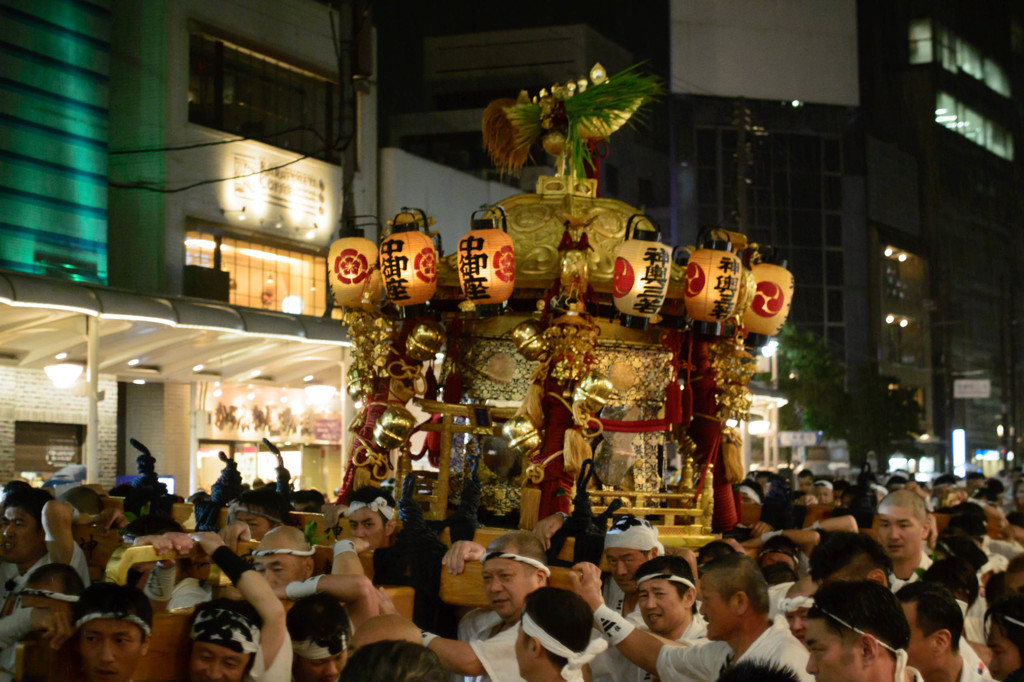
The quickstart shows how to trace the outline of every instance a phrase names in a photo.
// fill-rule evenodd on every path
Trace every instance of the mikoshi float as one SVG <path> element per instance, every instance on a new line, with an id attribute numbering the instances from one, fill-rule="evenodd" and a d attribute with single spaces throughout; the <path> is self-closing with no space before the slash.
<path id="1" fill-rule="evenodd" d="M 358 235 L 337 240 L 330 250 L 329 269 L 333 294 L 355 347 L 346 390 L 362 406 L 355 420 L 340 502 L 356 488 L 395 477 L 400 487 L 415 458 L 427 456 L 432 470 L 418 472 L 414 494 L 428 521 L 448 519 L 475 461 L 474 495 L 479 494 L 480 514 L 490 525 L 531 528 L 539 518 L 581 505 L 598 514 L 610 506 L 655 520 L 668 544 L 699 545 L 737 523 L 739 505 L 731 487 L 743 477 L 739 432 L 726 424 L 745 419 L 752 400 L 748 384 L 755 369 L 753 351 L 781 329 L 791 305 L 794 278 L 783 266 L 767 262 L 768 249 L 729 229 L 704 229 L 695 245 L 675 249 L 661 242 L 658 225 L 631 205 L 599 196 L 595 148 L 620 127 L 637 119 L 662 90 L 658 80 L 634 68 L 609 76 L 598 64 L 586 78 L 491 103 L 483 114 L 483 141 L 496 166 L 513 174 L 539 149 L 556 157 L 557 175 L 538 179 L 535 193 L 515 195 L 466 217 L 469 229 L 451 254 L 442 253 L 426 211 L 406 208 L 385 226 L 378 245 Z M 426 431 L 425 448 L 411 452 L 410 435 Z M 671 481 L 666 466 L 678 455 L 683 465 Z"/>

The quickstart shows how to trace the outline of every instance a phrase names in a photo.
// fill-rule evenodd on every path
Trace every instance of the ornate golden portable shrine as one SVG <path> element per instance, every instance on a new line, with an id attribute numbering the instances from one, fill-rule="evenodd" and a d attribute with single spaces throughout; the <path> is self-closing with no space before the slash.
<path id="1" fill-rule="evenodd" d="M 343 238 L 331 246 L 331 287 L 355 346 L 347 389 L 363 406 L 354 424 L 351 454 L 341 495 L 343 501 L 352 489 L 409 471 L 412 458 L 427 455 L 437 471 L 421 476 L 417 493 L 428 519 L 445 519 L 460 488 L 466 455 L 479 455 L 483 507 L 490 518 L 515 520 L 527 529 L 549 513 L 569 510 L 575 478 L 584 460 L 593 458 L 596 480 L 589 492 L 595 513 L 619 498 L 625 512 L 651 517 L 680 542 L 697 544 L 737 522 L 737 505 L 730 486 L 742 478 L 738 433 L 725 422 L 746 417 L 754 359 L 745 347 L 778 332 L 789 310 L 794 280 L 784 268 L 761 263 L 760 249 L 740 234 L 719 229 L 706 232 L 684 268 L 674 263 L 671 248 L 661 243 L 656 225 L 630 205 L 599 196 L 591 150 L 661 92 L 658 82 L 633 68 L 610 78 L 598 64 L 587 79 L 556 85 L 548 92 L 493 102 L 484 113 L 483 139 L 497 167 L 516 173 L 537 145 L 557 157 L 559 175 L 539 179 L 535 193 L 516 195 L 472 215 L 471 228 L 451 255 L 439 254 L 425 211 L 405 209 L 390 222 L 379 247 L 362 237 Z M 684 463 L 677 482 L 668 480 L 666 463 L 674 450 Z M 410 453 L 409 436 L 418 430 L 427 433 L 424 453 Z M 414 404 L 429 417 L 418 425 L 408 406 Z"/>

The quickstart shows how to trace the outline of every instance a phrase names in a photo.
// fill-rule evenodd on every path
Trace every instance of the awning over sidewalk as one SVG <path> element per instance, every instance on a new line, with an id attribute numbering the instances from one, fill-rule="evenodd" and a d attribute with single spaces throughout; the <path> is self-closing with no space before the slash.
<path id="1" fill-rule="evenodd" d="M 350 346 L 346 329 L 339 321 L 248 308 L 198 299 L 151 296 L 87 283 L 75 283 L 0 270 L 0 365 L 37 369 L 59 361 L 87 363 L 87 317 L 98 321 L 98 362 L 101 375 L 115 375 L 120 380 L 169 381 L 173 382 L 216 381 L 299 387 L 311 376 L 316 383 L 339 385 L 343 346 Z M 56 358 L 66 352 L 65 360 Z"/>

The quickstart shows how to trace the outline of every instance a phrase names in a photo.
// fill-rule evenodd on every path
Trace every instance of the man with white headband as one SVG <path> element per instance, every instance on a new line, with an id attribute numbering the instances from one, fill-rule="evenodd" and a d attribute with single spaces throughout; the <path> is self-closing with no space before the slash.
<path id="1" fill-rule="evenodd" d="M 284 682 L 290 678 L 293 654 L 287 627 L 284 607 L 265 580 L 229 549 L 217 533 L 204 532 L 194 534 L 195 540 L 241 593 L 245 600 L 219 599 L 201 604 L 194 610 L 190 632 L 192 645 L 189 657 L 189 682 Z"/>
<path id="2" fill-rule="evenodd" d="M 27 577 L 26 585 L 15 594 L 14 611 L 7 617 L 0 619 L 0 669 L 0 679 L 5 679 L 2 673 L 12 674 L 16 664 L 16 643 L 35 630 L 50 639 L 50 647 L 57 650 L 74 632 L 72 614 L 72 609 L 84 587 L 80 577 L 73 568 L 65 564 L 51 563 L 35 569 Z"/>
<path id="3" fill-rule="evenodd" d="M 229 520 L 233 522 L 240 522 L 247 525 L 252 540 L 258 541 L 273 528 L 283 525 L 286 520 L 290 509 L 287 500 L 270 487 L 244 491 L 235 502 L 229 506 Z"/>
<path id="4" fill-rule="evenodd" d="M 376 590 L 370 580 L 362 575 L 313 575 L 315 550 L 307 541 L 302 531 L 290 526 L 280 526 L 269 531 L 261 541 L 258 549 L 253 551 L 255 570 L 263 576 L 279 598 L 293 601 L 319 593 L 325 593 L 345 603 L 352 621 L 357 626 L 368 618 L 377 614 L 379 609 Z M 340 541 L 336 546 L 336 553 L 351 551 L 350 542 Z"/>
<path id="5" fill-rule="evenodd" d="M 333 597 L 322 593 L 299 599 L 288 612 L 287 623 L 294 656 L 292 671 L 293 682 L 336 682 L 347 660 L 350 637 L 350 622 L 344 607 Z"/>
<path id="6" fill-rule="evenodd" d="M 352 493 L 346 513 L 353 537 L 366 543 L 366 548 L 358 547 L 361 551 L 377 549 L 390 546 L 394 543 L 397 525 L 396 505 L 393 497 L 385 491 L 373 486 L 365 486 L 356 490 Z"/>
<path id="7" fill-rule="evenodd" d="M 940 584 L 920 581 L 903 587 L 896 595 L 902 607 L 910 629 L 910 641 L 907 647 L 908 663 L 918 670 L 926 682 L 992 682 L 992 677 L 984 663 L 975 656 L 968 657 L 963 655 L 970 646 L 960 638 L 964 623 L 964 616 L 952 593 Z"/>
<path id="8" fill-rule="evenodd" d="M 813 603 L 813 596 L 817 589 L 817 584 L 809 578 L 803 578 L 790 585 L 777 606 L 778 615 L 774 618 L 778 620 L 784 618 L 792 634 L 802 643 L 806 644 L 806 631 L 808 612 Z"/>
<path id="9" fill-rule="evenodd" d="M 834 487 L 832 482 L 827 479 L 816 479 L 813 485 L 813 492 L 819 504 L 826 505 L 834 505 Z"/>
<path id="10" fill-rule="evenodd" d="M 705 564 L 700 580 L 702 601 L 701 614 L 707 619 L 707 638 L 712 641 L 700 646 L 673 646 L 652 634 L 643 631 L 604 604 L 600 595 L 599 568 L 589 563 L 576 564 L 571 575 L 574 589 L 593 608 L 597 630 L 628 659 L 644 670 L 658 675 L 663 682 L 702 682 L 715 679 L 735 662 L 747 660 L 768 661 L 790 669 L 800 679 L 808 682 L 812 678 L 804 672 L 808 653 L 783 623 L 773 623 L 769 618 L 767 585 L 755 562 L 745 555 L 733 553 Z"/>
<path id="11" fill-rule="evenodd" d="M 520 677 L 527 682 L 583 682 L 583 667 L 608 646 L 601 638 L 591 639 L 592 612 L 586 603 L 574 593 L 550 587 L 543 587 L 527 596 L 515 645 L 515 654 Z"/>
<path id="12" fill-rule="evenodd" d="M 919 672 L 907 666 L 907 647 L 910 641 L 910 629 L 899 602 L 889 590 L 874 581 L 838 582 L 822 585 L 809 612 L 806 642 L 811 654 L 806 668 L 818 681 L 867 682 L 923 682 Z"/>
<path id="13" fill-rule="evenodd" d="M 461 573 L 467 560 L 480 560 L 483 568 L 482 573 L 484 590 L 491 608 L 474 610 L 463 616 L 458 628 L 458 640 L 445 639 L 428 632 L 423 632 L 423 644 L 435 652 L 446 669 L 465 678 L 466 682 L 521 682 L 515 656 L 515 643 L 518 632 L 518 625 L 527 595 L 546 585 L 550 574 L 542 545 L 535 536 L 519 530 L 497 537 L 485 550 L 478 544 L 470 542 L 455 543 L 443 561 L 450 572 Z"/>
<path id="14" fill-rule="evenodd" d="M 695 646 L 706 644 L 706 621 L 696 611 L 696 584 L 690 566 L 682 558 L 675 556 L 660 556 L 640 565 L 635 574 L 640 609 L 646 630 L 667 640 Z M 650 682 L 652 675 L 622 657 L 622 664 L 613 677 L 618 682 Z"/>
<path id="15" fill-rule="evenodd" d="M 146 655 L 152 626 L 152 608 L 144 594 L 135 587 L 103 583 L 96 583 L 85 589 L 73 607 L 74 624 L 78 631 L 77 641 L 81 660 L 81 679 L 90 682 L 129 682 L 140 659 Z"/>

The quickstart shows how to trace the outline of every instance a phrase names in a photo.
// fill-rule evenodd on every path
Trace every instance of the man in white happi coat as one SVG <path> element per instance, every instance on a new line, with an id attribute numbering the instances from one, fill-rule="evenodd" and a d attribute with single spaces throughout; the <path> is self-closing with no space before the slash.
<path id="1" fill-rule="evenodd" d="M 993 678 L 984 663 L 974 656 L 969 660 L 961 654 L 970 652 L 970 646 L 965 644 L 966 650 L 962 651 L 960 634 L 963 630 L 964 620 L 962 610 L 949 590 L 936 583 L 920 581 L 903 587 L 896 595 L 901 604 L 910 629 L 910 640 L 907 650 L 909 663 L 920 672 L 925 682 L 991 682 Z"/>
<path id="2" fill-rule="evenodd" d="M 914 491 L 904 489 L 891 492 L 883 498 L 877 509 L 878 533 L 880 542 L 893 563 L 892 573 L 888 577 L 890 590 L 896 592 L 905 585 L 919 580 L 924 571 L 930 567 L 932 561 L 922 548 L 928 521 L 928 514 L 924 499 Z"/>
<path id="3" fill-rule="evenodd" d="M 423 632 L 423 644 L 435 652 L 446 669 L 465 678 L 465 682 L 521 682 L 515 650 L 519 622 L 527 595 L 546 585 L 550 575 L 541 541 L 531 534 L 517 531 L 500 536 L 485 549 L 477 543 L 462 541 L 454 543 L 442 561 L 451 573 L 461 573 L 467 561 L 479 560 L 482 564 L 483 584 L 490 608 L 470 611 L 459 623 L 457 640 L 442 638 L 428 632 Z"/>
<path id="4" fill-rule="evenodd" d="M 656 673 L 663 682 L 702 682 L 715 680 L 735 662 L 747 660 L 767 661 L 790 669 L 801 681 L 812 679 L 804 671 L 807 661 L 807 651 L 783 623 L 774 623 L 770 620 L 767 585 L 755 562 L 745 555 L 733 554 L 724 556 L 705 565 L 700 581 L 702 602 L 701 613 L 707 621 L 707 638 L 712 641 L 702 646 L 675 646 L 639 629 L 604 604 L 600 594 L 599 569 L 591 564 L 576 564 L 571 575 L 575 589 L 594 610 L 598 630 L 631 661 L 648 672 Z"/>
<path id="5" fill-rule="evenodd" d="M 592 612 L 586 602 L 573 592 L 549 587 L 541 587 L 526 597 L 515 643 L 515 655 L 520 676 L 527 682 L 584 682 L 583 667 L 608 645 L 602 638 L 591 638 Z"/>
<path id="6" fill-rule="evenodd" d="M 894 594 L 876 582 L 866 580 L 853 582 L 829 582 L 820 587 L 808 615 L 806 642 L 810 653 L 806 670 L 819 682 L 922 682 L 919 672 L 907 666 L 907 647 L 910 641 L 910 630 L 902 609 Z"/>

